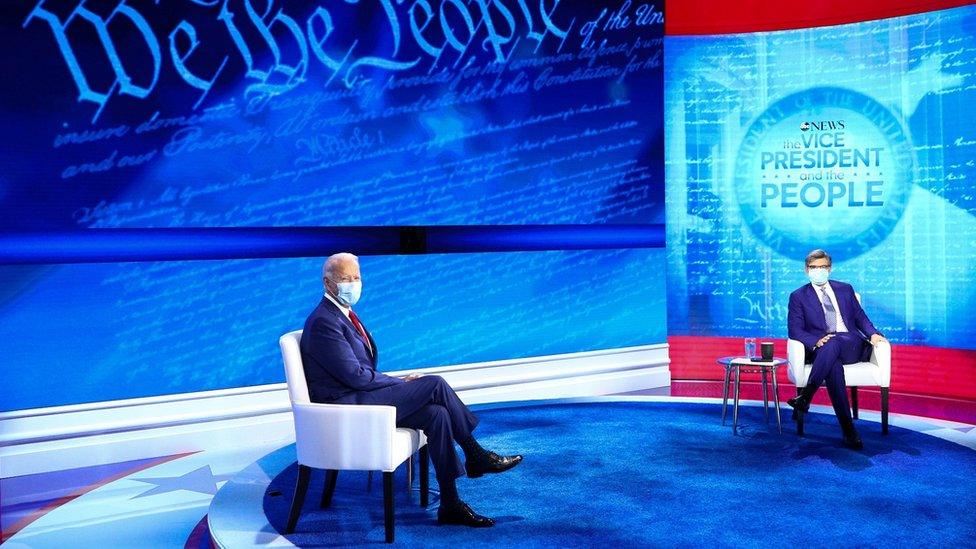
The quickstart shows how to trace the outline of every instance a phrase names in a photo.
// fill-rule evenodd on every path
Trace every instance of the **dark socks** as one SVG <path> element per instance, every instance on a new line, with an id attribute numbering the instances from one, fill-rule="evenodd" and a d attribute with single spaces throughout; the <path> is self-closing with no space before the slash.
<path id="1" fill-rule="evenodd" d="M 447 507 L 454 507 L 458 505 L 460 501 L 455 479 L 446 480 L 438 478 L 438 483 L 440 494 L 441 505 L 445 505 Z"/>
<path id="2" fill-rule="evenodd" d="M 466 461 L 471 462 L 486 458 L 489 452 L 482 447 L 473 436 L 472 436 L 458 442 L 465 456 Z M 460 498 L 457 491 L 455 478 L 447 481 L 438 478 L 440 488 L 441 504 L 450 507 L 460 504 Z"/>
<path id="3" fill-rule="evenodd" d="M 484 458 L 488 455 L 488 451 L 481 447 L 474 437 L 471 436 L 466 439 L 459 441 L 458 442 L 464 454 L 467 461 L 476 461 Z"/>

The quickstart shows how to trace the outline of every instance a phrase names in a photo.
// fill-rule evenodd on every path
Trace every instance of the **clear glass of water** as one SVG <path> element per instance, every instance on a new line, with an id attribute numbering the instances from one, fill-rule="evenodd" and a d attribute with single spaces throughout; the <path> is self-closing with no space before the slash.
<path id="1" fill-rule="evenodd" d="M 752 358 L 756 356 L 756 344 L 756 338 L 745 338 L 745 356 L 748 358 Z"/>

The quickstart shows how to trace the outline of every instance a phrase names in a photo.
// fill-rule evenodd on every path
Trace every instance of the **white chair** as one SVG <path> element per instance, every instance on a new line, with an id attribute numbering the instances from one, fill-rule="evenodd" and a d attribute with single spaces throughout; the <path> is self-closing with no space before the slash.
<path id="1" fill-rule="evenodd" d="M 279 341 L 284 361 L 287 385 L 294 415 L 299 475 L 285 533 L 292 533 L 297 523 L 308 487 L 312 468 L 326 470 L 326 481 L 321 500 L 321 507 L 329 507 L 339 470 L 383 471 L 385 531 L 386 543 L 394 542 L 393 488 L 393 472 L 419 450 L 420 454 L 420 502 L 425 508 L 428 504 L 429 476 L 429 458 L 425 435 L 422 431 L 396 427 L 396 407 L 383 405 L 327 404 L 311 403 L 308 390 L 300 350 L 301 329 L 282 335 Z"/>
<path id="2" fill-rule="evenodd" d="M 882 434 L 888 434 L 889 394 L 891 375 L 891 346 L 889 342 L 883 341 L 873 347 L 870 361 L 844 364 L 845 383 L 850 389 L 853 418 L 858 419 L 858 387 L 880 387 L 881 401 Z M 797 395 L 805 387 L 813 365 L 805 362 L 805 346 L 798 341 L 789 338 L 787 342 L 788 370 L 789 379 L 797 386 Z M 797 415 L 797 434 L 803 436 L 803 413 Z M 855 294 L 859 302 L 861 295 Z"/>

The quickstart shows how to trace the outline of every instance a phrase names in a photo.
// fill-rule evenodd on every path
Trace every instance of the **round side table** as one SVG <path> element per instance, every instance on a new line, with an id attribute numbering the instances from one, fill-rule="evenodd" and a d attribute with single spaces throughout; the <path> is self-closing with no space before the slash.
<path id="1" fill-rule="evenodd" d="M 738 356 L 727 356 L 717 359 L 717 363 L 724 367 L 722 422 L 723 426 L 725 422 L 729 391 L 729 385 L 734 373 L 733 433 L 737 433 L 737 426 L 740 386 L 740 378 L 742 373 L 760 373 L 762 377 L 763 400 L 767 424 L 769 420 L 768 378 L 772 377 L 772 386 L 778 430 L 782 434 L 782 428 L 776 374 L 778 367 L 789 362 L 783 358 L 775 357 L 769 361 L 754 361 L 746 357 Z"/>

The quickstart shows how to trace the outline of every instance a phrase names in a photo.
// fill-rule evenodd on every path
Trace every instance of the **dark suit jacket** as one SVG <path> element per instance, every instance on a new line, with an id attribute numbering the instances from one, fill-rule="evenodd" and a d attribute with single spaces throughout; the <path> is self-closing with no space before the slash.
<path id="1" fill-rule="evenodd" d="M 788 338 L 802 342 L 806 348 L 808 355 L 813 351 L 818 340 L 827 334 L 826 318 L 818 291 L 809 282 L 791 293 L 789 300 L 788 315 Z M 858 335 L 867 341 L 874 334 L 879 333 L 869 319 L 857 300 L 852 285 L 843 282 L 831 280 L 828 282 L 833 290 L 841 316 L 849 332 Z M 866 361 L 870 354 L 871 345 L 864 345 L 867 356 L 861 359 Z"/>
<path id="2" fill-rule="evenodd" d="M 355 326 L 332 301 L 325 296 L 306 321 L 300 343 L 300 347 L 310 398 L 314 402 L 331 402 L 357 391 L 369 391 L 403 383 L 402 379 L 392 377 L 376 371 L 378 356 L 375 343 L 367 330 L 367 336 L 375 354 L 371 355 Z"/>

